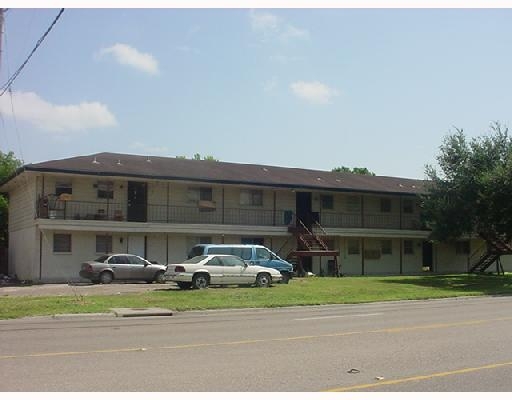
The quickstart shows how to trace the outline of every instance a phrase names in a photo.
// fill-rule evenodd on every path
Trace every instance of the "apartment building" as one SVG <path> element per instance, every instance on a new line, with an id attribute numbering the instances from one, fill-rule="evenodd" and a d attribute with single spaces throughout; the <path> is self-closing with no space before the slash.
<path id="1" fill-rule="evenodd" d="M 320 275 L 387 275 L 462 272 L 467 270 L 469 253 L 479 245 L 473 239 L 446 244 L 428 241 L 429 233 L 421 223 L 419 194 L 424 190 L 424 181 L 392 177 L 369 176 L 293 168 L 110 153 L 89 155 L 25 165 L 1 186 L 0 190 L 9 194 L 9 274 L 16 274 L 18 278 L 40 282 L 64 282 L 80 280 L 78 273 L 82 261 L 93 259 L 106 252 L 128 252 L 162 263 L 180 262 L 185 259 L 190 248 L 197 243 L 255 243 L 267 246 L 284 258 L 291 258 L 300 251 L 300 264 L 304 270 Z M 324 246 L 320 250 L 310 247 L 314 237 Z"/>

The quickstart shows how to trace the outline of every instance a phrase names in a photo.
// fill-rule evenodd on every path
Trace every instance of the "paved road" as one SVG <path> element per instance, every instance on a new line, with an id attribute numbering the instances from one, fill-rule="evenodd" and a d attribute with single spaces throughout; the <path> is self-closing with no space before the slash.
<path id="1" fill-rule="evenodd" d="M 45 318 L 0 321 L 0 391 L 322 391 L 512 391 L 512 311 L 512 297 L 484 297 L 476 298 L 370 304 L 288 308 L 269 310 L 233 310 L 178 313 L 171 317 L 135 318 L 116 318 L 100 316 L 57 319 Z"/>

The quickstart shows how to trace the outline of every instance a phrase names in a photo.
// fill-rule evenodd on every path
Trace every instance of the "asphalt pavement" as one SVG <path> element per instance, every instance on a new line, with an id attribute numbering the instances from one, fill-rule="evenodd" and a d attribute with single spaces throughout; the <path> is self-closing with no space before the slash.
<path id="1" fill-rule="evenodd" d="M 260 392 L 360 391 L 425 392 L 512 392 L 512 348 L 506 344 L 512 340 L 512 296 L 423 300 L 352 305 L 339 305 L 266 309 L 200 311 L 176 313 L 172 318 L 162 317 L 123 318 L 90 316 L 86 319 L 32 318 L 0 321 L 0 369 L 2 373 L 0 391 L 65 391 Z"/>

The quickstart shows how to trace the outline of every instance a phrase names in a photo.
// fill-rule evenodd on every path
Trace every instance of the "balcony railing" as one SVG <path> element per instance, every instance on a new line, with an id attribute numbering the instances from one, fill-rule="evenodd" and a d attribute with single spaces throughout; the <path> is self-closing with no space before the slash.
<path id="1" fill-rule="evenodd" d="M 200 208 L 196 206 L 171 206 L 151 204 L 138 207 L 136 217 L 126 203 L 105 202 L 86 202 L 70 200 L 66 201 L 56 201 L 50 204 L 40 200 L 37 209 L 37 218 L 42 218 L 70 220 L 92 220 L 125 221 L 178 224 L 215 224 L 261 226 L 287 226 L 293 222 L 291 210 L 275 210 L 248 208 Z M 403 229 L 418 230 L 422 229 L 419 218 L 413 215 L 394 215 L 345 213 L 323 212 L 319 214 L 319 223 L 326 228 L 364 228 L 387 229 Z"/>

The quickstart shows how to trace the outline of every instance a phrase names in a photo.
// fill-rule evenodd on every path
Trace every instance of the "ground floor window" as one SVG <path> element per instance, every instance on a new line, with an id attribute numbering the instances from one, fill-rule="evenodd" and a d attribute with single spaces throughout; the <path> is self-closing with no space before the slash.
<path id="1" fill-rule="evenodd" d="M 112 236 L 104 235 L 97 235 L 96 238 L 96 253 L 111 253 L 112 251 Z"/>
<path id="2" fill-rule="evenodd" d="M 65 234 L 55 233 L 53 236 L 53 252 L 56 253 L 71 253 L 72 249 L 72 247 L 71 234 Z"/>

